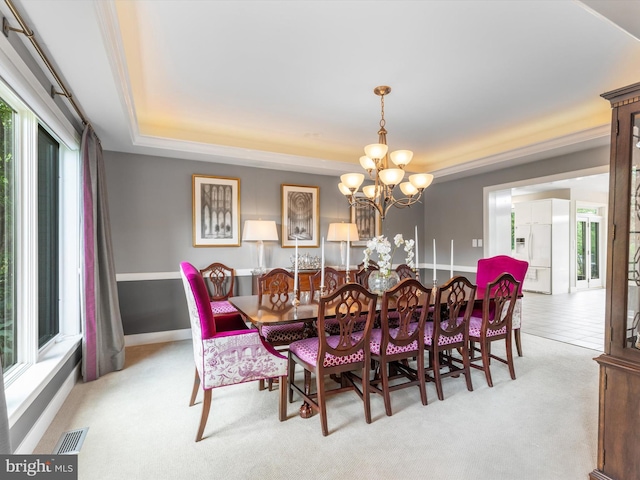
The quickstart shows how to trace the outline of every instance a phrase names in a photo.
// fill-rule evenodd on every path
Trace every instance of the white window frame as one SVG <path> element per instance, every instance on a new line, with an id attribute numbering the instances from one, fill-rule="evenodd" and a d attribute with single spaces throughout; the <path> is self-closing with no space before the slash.
<path id="1" fill-rule="evenodd" d="M 52 99 L 4 36 L 0 34 L 0 96 L 17 112 L 15 121 L 16 189 L 16 317 L 18 353 L 17 364 L 4 375 L 10 427 L 14 424 L 77 348 L 81 338 L 81 258 L 80 254 L 81 170 L 79 157 L 80 135 Z M 37 137 L 38 125 L 43 126 L 60 144 L 60 322 L 60 333 L 42 348 L 38 348 L 38 304 L 37 221 Z"/>

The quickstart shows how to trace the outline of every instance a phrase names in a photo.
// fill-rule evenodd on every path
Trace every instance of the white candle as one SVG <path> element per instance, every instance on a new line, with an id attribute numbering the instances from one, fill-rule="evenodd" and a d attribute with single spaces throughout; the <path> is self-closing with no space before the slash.
<path id="1" fill-rule="evenodd" d="M 298 289 L 298 240 L 296 237 L 295 248 L 295 254 L 294 273 L 294 291 L 295 293 Z"/>
<path id="2" fill-rule="evenodd" d="M 433 280 L 436 281 L 436 246 L 435 237 L 433 240 Z"/>
<path id="3" fill-rule="evenodd" d="M 450 278 L 454 277 L 453 276 L 453 271 L 454 253 L 454 242 L 452 238 L 451 243 L 451 252 L 450 257 L 451 255 L 450 262 Z"/>
<path id="4" fill-rule="evenodd" d="M 324 241 L 324 237 L 322 237 L 321 250 L 321 275 L 320 288 L 323 289 L 324 287 L 324 279 L 325 271 L 324 273 L 325 265 L 325 260 Z"/>
<path id="5" fill-rule="evenodd" d="M 346 246 L 347 250 L 346 257 L 346 265 L 347 279 L 348 277 L 349 268 L 350 260 L 350 225 L 348 225 L 347 236 L 347 241 Z"/>
<path id="6" fill-rule="evenodd" d="M 415 260 L 416 270 L 420 269 L 419 268 L 419 264 L 418 245 L 418 235 L 417 224 L 415 227 L 414 237 L 415 241 L 414 243 L 415 253 Z"/>

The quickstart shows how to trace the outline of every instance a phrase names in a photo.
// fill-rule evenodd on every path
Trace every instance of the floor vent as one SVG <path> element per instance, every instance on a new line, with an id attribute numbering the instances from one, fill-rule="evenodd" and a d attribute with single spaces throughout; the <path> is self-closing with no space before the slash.
<path id="1" fill-rule="evenodd" d="M 54 449 L 53 454 L 77 454 L 79 453 L 84 440 L 87 434 L 88 427 L 85 428 L 64 432 Z"/>

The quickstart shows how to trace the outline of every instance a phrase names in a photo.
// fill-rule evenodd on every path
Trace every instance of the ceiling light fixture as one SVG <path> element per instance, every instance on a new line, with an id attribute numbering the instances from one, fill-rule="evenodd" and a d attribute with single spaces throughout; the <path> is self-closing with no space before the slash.
<path id="1" fill-rule="evenodd" d="M 384 113 L 384 96 L 391 92 L 391 88 L 387 86 L 379 86 L 374 89 L 374 93 L 381 97 L 381 116 L 378 143 L 365 146 L 364 150 L 366 154 L 360 158 L 360 164 L 368 173 L 369 177 L 375 183 L 362 187 L 363 195 L 356 195 L 365 178 L 364 174 L 358 173 L 347 173 L 340 177 L 339 189 L 348 199 L 350 206 L 365 205 L 376 209 L 383 221 L 388 210 L 393 206 L 400 208 L 408 207 L 420 201 L 423 191 L 433 182 L 433 175 L 424 173 L 410 175 L 407 182 L 402 182 L 405 175 L 405 168 L 412 160 L 413 152 L 409 150 L 399 150 L 388 153 Z M 398 184 L 405 197 L 394 198 L 393 191 Z M 397 168 L 389 168 L 389 157 L 393 163 Z"/>

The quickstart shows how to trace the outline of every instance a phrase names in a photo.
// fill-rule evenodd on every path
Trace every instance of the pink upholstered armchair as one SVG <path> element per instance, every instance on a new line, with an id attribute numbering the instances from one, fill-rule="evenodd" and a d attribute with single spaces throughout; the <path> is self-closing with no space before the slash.
<path id="1" fill-rule="evenodd" d="M 184 261 L 180 266 L 190 317 L 196 373 L 190 406 L 194 404 L 199 386 L 204 392 L 204 398 L 200 424 L 196 436 L 196 442 L 201 441 L 208 416 L 211 402 L 211 389 L 256 380 L 280 378 L 279 418 L 282 422 L 286 417 L 287 358 L 278 353 L 272 346 L 262 340 L 257 330 L 247 329 L 243 322 L 227 318 L 225 322 L 217 322 L 217 317 L 213 314 L 208 293 L 203 278 L 195 267 Z"/>
<path id="2" fill-rule="evenodd" d="M 518 294 L 521 298 L 522 292 L 522 286 L 529 264 L 525 261 L 518 260 L 512 257 L 504 255 L 499 255 L 492 257 L 478 260 L 476 282 L 478 290 L 483 290 L 491 282 L 495 280 L 503 273 L 510 273 L 520 285 Z M 512 325 L 518 356 L 522 356 L 521 338 L 520 333 L 522 314 L 522 298 L 517 299 L 513 314 Z M 473 312 L 473 316 L 482 317 L 481 309 Z"/>

